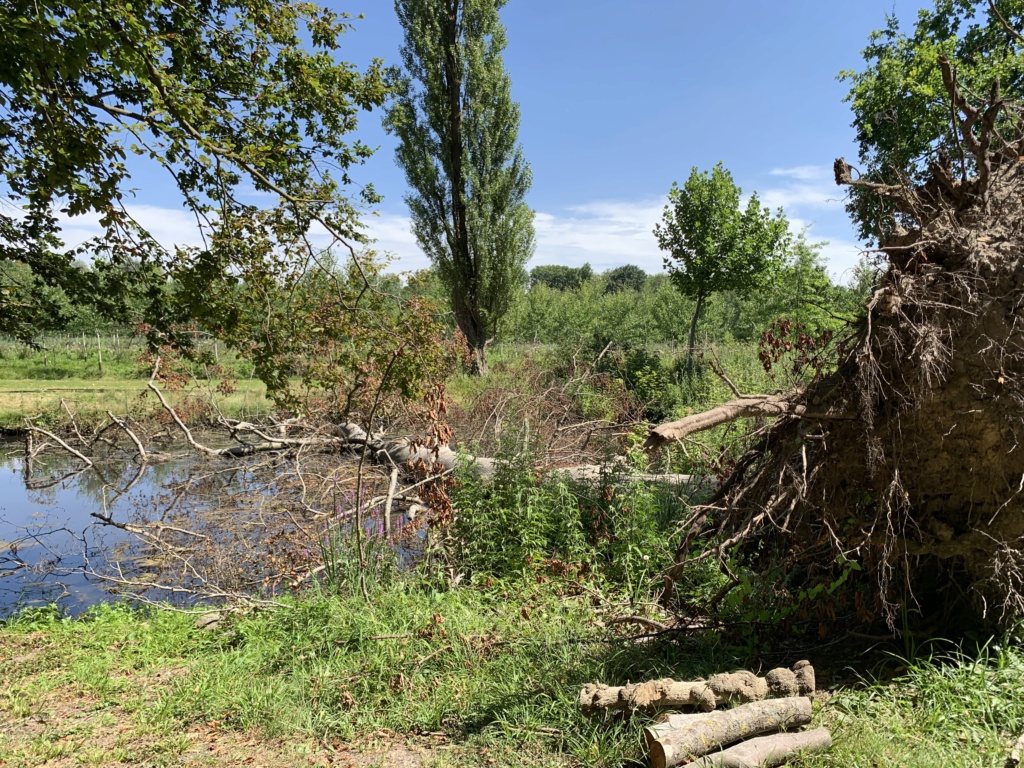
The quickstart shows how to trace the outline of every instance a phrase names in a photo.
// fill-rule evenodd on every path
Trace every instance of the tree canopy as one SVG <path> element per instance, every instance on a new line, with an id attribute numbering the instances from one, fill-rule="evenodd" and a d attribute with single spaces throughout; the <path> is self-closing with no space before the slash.
<path id="1" fill-rule="evenodd" d="M 655 225 L 654 233 L 660 248 L 668 253 L 663 262 L 676 288 L 696 302 L 689 333 L 689 347 L 692 353 L 695 347 L 697 326 L 706 298 L 712 293 L 724 290 L 733 290 L 743 294 L 760 285 L 773 270 L 782 263 L 789 238 L 788 223 L 780 209 L 774 216 L 767 208 L 762 208 L 756 193 L 751 195 L 745 207 L 741 206 L 741 190 L 734 182 L 730 173 L 719 162 L 710 173 L 693 168 L 689 178 L 683 186 L 673 183 L 661 222 Z"/>
<path id="2" fill-rule="evenodd" d="M 839 77 L 852 86 L 846 100 L 851 104 L 859 148 L 860 174 L 864 180 L 895 184 L 905 179 L 918 184 L 925 179 L 931 162 L 949 165 L 961 179 L 972 174 L 971 161 L 958 141 L 951 116 L 955 114 L 938 63 L 941 56 L 954 62 L 957 79 L 965 93 L 987 95 L 997 80 L 1004 94 L 1019 97 L 1024 94 L 1024 49 L 1013 30 L 1024 26 L 1024 1 L 1001 0 L 993 6 L 988 0 L 935 0 L 933 9 L 920 11 L 911 32 L 904 31 L 895 15 L 888 15 L 884 29 L 873 32 L 863 53 L 867 67 L 862 71 L 843 71 Z M 848 208 L 864 239 L 877 240 L 892 232 L 901 219 L 876 196 L 853 188 Z"/>
<path id="3" fill-rule="evenodd" d="M 447 288 L 457 323 L 475 356 L 477 370 L 486 371 L 486 347 L 526 278 L 525 265 L 533 251 L 533 212 L 524 202 L 532 177 L 518 142 L 519 106 L 511 99 L 511 82 L 502 61 L 507 36 L 497 14 L 505 0 L 396 0 L 395 6 L 406 37 L 402 50 L 403 70 L 395 73 L 397 95 L 384 125 L 401 140 L 395 156 L 414 192 L 406 198 L 411 211 L 413 232 Z"/>
<path id="4" fill-rule="evenodd" d="M 591 265 L 587 263 L 581 267 L 575 268 L 563 265 L 540 265 L 533 268 L 528 275 L 531 288 L 541 283 L 553 290 L 578 290 L 586 282 L 593 278 L 594 274 Z"/>
<path id="5" fill-rule="evenodd" d="M 395 309 L 381 300 L 375 264 L 357 252 L 359 207 L 377 199 L 371 186 L 349 196 L 349 170 L 370 154 L 370 148 L 351 138 L 360 112 L 383 104 L 387 90 L 379 61 L 363 72 L 338 59 L 342 35 L 351 30 L 348 17 L 307 2 L 250 0 L 202 0 L 183 4 L 167 0 L 53 1 L 14 0 L 0 4 L 5 43 L 0 52 L 0 181 L 11 204 L 0 213 L 0 324 L 26 337 L 44 326 L 31 296 L 56 287 L 83 301 L 102 296 L 111 312 L 133 282 L 142 282 L 146 301 L 142 319 L 154 345 L 188 346 L 189 328 L 198 321 L 250 355 L 271 390 L 283 391 L 295 376 L 333 389 L 341 371 L 297 369 L 298 348 L 321 350 L 323 361 L 348 362 L 346 386 L 358 390 L 381 380 L 382 371 L 415 373 L 391 357 L 397 348 L 410 357 L 430 352 L 421 345 L 430 335 L 418 312 L 408 328 L 394 322 Z M 165 171 L 186 210 L 194 216 L 203 245 L 170 251 L 132 218 L 132 171 L 147 162 Z M 97 214 L 103 233 L 74 252 L 66 251 L 58 236 L 61 217 Z M 312 244 L 317 231 L 334 244 L 325 250 Z M 82 270 L 74 257 L 92 257 L 94 269 Z M 338 246 L 350 265 L 336 264 Z M 413 334 L 400 339 L 396 326 Z"/>
<path id="6" fill-rule="evenodd" d="M 608 271 L 605 275 L 605 291 L 611 293 L 616 293 L 623 290 L 639 291 L 644 287 L 648 276 L 644 270 L 636 265 L 626 264 Z"/>
<path id="7" fill-rule="evenodd" d="M 359 111 L 383 103 L 385 88 L 378 66 L 362 74 L 333 57 L 348 26 L 345 17 L 304 2 L 266 3 L 255 0 L 205 0 L 187 5 L 159 0 L 63 3 L 15 1 L 0 6 L 0 25 L 5 31 L 5 45 L 0 53 L 0 175 L 14 207 L 0 212 L 0 257 L 28 264 L 42 281 L 74 286 L 73 254 L 63 252 L 57 233 L 60 215 L 98 214 L 104 233 L 81 250 L 109 263 L 194 261 L 193 266 L 224 273 L 225 269 L 299 248 L 314 221 L 341 237 L 355 237 L 356 207 L 340 192 L 350 166 L 370 154 L 368 147 L 348 140 Z M 186 256 L 169 254 L 130 215 L 133 154 L 163 167 L 206 238 L 206 247 Z M 243 199 L 254 188 L 276 204 L 260 208 Z"/>

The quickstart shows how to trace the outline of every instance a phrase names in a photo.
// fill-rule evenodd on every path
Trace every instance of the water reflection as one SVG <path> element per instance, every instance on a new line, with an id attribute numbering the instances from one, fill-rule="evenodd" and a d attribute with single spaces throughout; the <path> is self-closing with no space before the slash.
<path id="1" fill-rule="evenodd" d="M 72 614 L 109 596 L 108 585 L 88 575 L 86 571 L 108 568 L 108 555 L 130 539 L 129 532 L 100 523 L 94 513 L 116 520 L 126 520 L 156 508 L 167 494 L 167 487 L 177 485 L 184 488 L 195 460 L 187 460 L 145 467 L 122 461 L 99 462 L 92 468 L 83 470 L 80 461 L 62 454 L 46 454 L 27 461 L 20 446 L 4 446 L 0 450 L 0 616 L 18 608 L 58 601 Z"/>
<path id="2" fill-rule="evenodd" d="M 321 572 L 316 559 L 327 532 L 351 525 L 351 504 L 344 480 L 354 478 L 351 464 L 336 456 L 316 456 L 297 459 L 277 456 L 212 460 L 194 456 L 140 466 L 136 457 L 114 454 L 95 458 L 95 466 L 83 469 L 81 462 L 65 453 L 46 453 L 27 460 L 22 445 L 0 445 L 0 617 L 24 607 L 57 602 L 71 615 L 114 595 L 139 595 L 184 603 L 252 596 L 271 598 Z M 371 477 L 364 482 L 368 536 L 380 535 L 387 478 Z M 409 530 L 386 538 L 401 565 L 416 559 L 407 542 L 417 533 Z M 406 515 L 394 514 L 391 520 L 398 529 L 408 522 Z"/>

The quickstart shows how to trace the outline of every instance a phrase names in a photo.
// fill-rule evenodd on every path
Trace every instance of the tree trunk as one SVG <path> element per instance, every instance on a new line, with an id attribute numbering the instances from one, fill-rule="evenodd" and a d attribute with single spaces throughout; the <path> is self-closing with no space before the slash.
<path id="1" fill-rule="evenodd" d="M 759 701 L 764 699 L 814 695 L 816 679 L 813 667 L 805 660 L 800 660 L 791 669 L 781 668 L 772 669 L 762 678 L 749 671 L 716 674 L 706 681 L 680 682 L 670 679 L 655 680 L 618 687 L 599 684 L 587 684 L 581 690 L 578 701 L 582 711 L 589 714 L 611 710 L 630 710 L 653 711 L 663 708 L 693 707 L 709 712 L 721 705 Z"/>
<path id="2" fill-rule="evenodd" d="M 488 372 L 487 358 L 486 357 L 488 342 L 485 340 L 481 342 L 479 341 L 470 345 L 473 358 L 473 367 L 472 371 L 475 375 L 482 376 L 486 376 Z"/>
<path id="3" fill-rule="evenodd" d="M 694 311 L 690 326 L 688 338 L 688 361 L 691 367 L 693 358 L 696 352 L 696 334 L 697 328 L 702 311 L 705 298 L 704 294 L 698 294 Z"/>
<path id="4" fill-rule="evenodd" d="M 828 750 L 832 745 L 831 735 L 827 728 L 820 728 L 809 731 L 790 733 L 780 733 L 751 739 L 717 753 L 704 756 L 689 764 L 687 768 L 772 768 L 783 765 L 802 752 L 816 752 Z"/>
<path id="5" fill-rule="evenodd" d="M 722 749 L 736 742 L 755 735 L 787 729 L 799 725 L 805 725 L 811 721 L 811 700 L 805 696 L 746 703 L 733 709 L 701 714 L 671 716 L 667 723 L 646 728 L 644 732 L 653 768 L 669 768 Z"/>

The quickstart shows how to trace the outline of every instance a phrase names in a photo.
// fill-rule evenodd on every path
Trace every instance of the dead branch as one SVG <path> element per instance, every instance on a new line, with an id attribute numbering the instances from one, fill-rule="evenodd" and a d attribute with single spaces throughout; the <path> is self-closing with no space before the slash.
<path id="1" fill-rule="evenodd" d="M 804 416 L 808 413 L 806 406 L 795 402 L 794 393 L 783 395 L 750 395 L 729 401 L 708 411 L 688 416 L 680 420 L 652 426 L 644 445 L 647 450 L 655 449 L 688 436 L 741 418 L 762 417 L 776 417 L 785 415 Z"/>
<path id="2" fill-rule="evenodd" d="M 147 453 L 141 441 L 128 426 L 126 422 L 118 418 L 109 410 L 107 410 L 108 417 L 125 432 L 135 445 L 139 453 L 141 463 L 147 463 Z"/>
<path id="3" fill-rule="evenodd" d="M 30 423 L 26 422 L 26 429 L 30 432 L 37 432 L 51 439 L 65 450 L 83 462 L 89 467 L 93 466 L 93 462 L 87 457 L 69 445 L 54 434 L 40 427 L 35 426 Z"/>

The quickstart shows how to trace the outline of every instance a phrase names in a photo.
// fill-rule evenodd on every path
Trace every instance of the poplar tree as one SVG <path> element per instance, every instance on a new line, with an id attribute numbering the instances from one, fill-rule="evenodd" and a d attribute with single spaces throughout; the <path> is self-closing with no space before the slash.
<path id="1" fill-rule="evenodd" d="M 519 105 L 511 99 L 511 82 L 501 59 L 507 36 L 498 14 L 505 0 L 396 0 L 395 8 L 404 30 L 401 71 L 394 71 L 395 97 L 384 126 L 401 140 L 395 155 L 413 192 L 406 197 L 417 242 L 432 261 L 450 299 L 456 321 L 473 353 L 476 372 L 486 374 L 486 349 L 515 294 L 526 280 L 525 264 L 533 253 L 533 212 L 524 201 L 532 176 L 518 143 Z"/>

